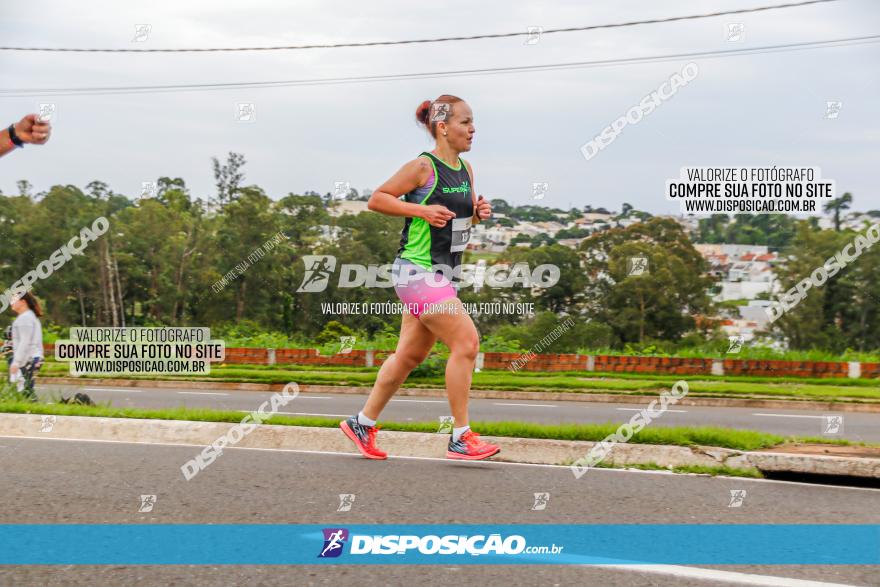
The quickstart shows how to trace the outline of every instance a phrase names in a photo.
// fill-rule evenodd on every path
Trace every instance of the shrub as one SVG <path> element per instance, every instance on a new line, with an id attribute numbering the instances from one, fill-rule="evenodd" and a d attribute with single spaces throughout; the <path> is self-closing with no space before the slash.
<path id="1" fill-rule="evenodd" d="M 355 331 L 335 320 L 330 320 L 325 326 L 321 333 L 315 338 L 315 342 L 320 345 L 324 345 L 330 343 L 339 343 L 342 336 L 353 336 Z"/>
<path id="2" fill-rule="evenodd" d="M 427 378 L 444 377 L 446 366 L 448 360 L 447 356 L 438 355 L 432 354 L 410 373 L 410 378 Z"/>

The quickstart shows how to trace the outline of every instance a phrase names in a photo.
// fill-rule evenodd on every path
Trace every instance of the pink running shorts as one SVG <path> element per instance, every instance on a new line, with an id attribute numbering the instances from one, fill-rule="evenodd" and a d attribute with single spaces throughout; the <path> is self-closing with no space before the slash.
<path id="1" fill-rule="evenodd" d="M 396 293 L 408 312 L 418 317 L 432 304 L 438 303 L 453 298 L 457 297 L 457 288 L 440 272 L 435 273 L 406 259 L 402 259 L 396 258 L 392 267 L 392 277 Z"/>

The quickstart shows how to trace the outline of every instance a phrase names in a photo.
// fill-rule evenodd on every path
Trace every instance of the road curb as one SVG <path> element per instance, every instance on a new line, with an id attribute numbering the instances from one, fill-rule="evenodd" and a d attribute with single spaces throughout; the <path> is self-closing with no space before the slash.
<path id="1" fill-rule="evenodd" d="M 4 413 L 0 415 L 0 432 L 2 436 L 193 445 L 191 459 L 205 447 L 228 433 L 237 423 L 211 422 Z M 778 472 L 831 475 L 880 479 L 880 459 L 767 452 L 747 452 L 715 447 L 625 444 L 615 444 L 603 464 L 617 467 L 649 464 L 664 467 L 705 466 L 716 467 L 720 466 Z M 262 425 L 243 437 L 234 446 L 246 448 L 281 449 L 311 451 L 356 453 L 350 441 L 337 428 Z M 502 451 L 494 460 L 509 462 L 537 464 L 569 464 L 585 456 L 596 442 L 485 436 L 485 440 L 501 445 Z M 381 447 L 393 456 L 424 457 L 444 457 L 449 435 L 409 432 L 381 431 Z"/>
<path id="2" fill-rule="evenodd" d="M 58 377 L 40 377 L 37 383 L 58 385 L 171 388 L 177 389 L 273 392 L 281 390 L 285 384 L 248 383 L 172 380 L 149 380 Z M 677 403 L 683 406 L 706 407 L 740 407 L 774 409 L 788 409 L 835 412 L 880 413 L 880 403 L 823 402 L 819 401 L 722 398 L 705 398 L 688 396 Z M 608 394 L 573 392 L 542 392 L 495 390 L 471 390 L 470 397 L 476 399 L 537 400 L 552 401 L 575 401 L 597 403 L 647 404 L 658 395 Z M 300 384 L 300 390 L 305 393 L 330 393 L 352 395 L 368 395 L 371 387 Z M 395 395 L 421 397 L 446 397 L 446 389 L 428 388 L 401 388 Z"/>

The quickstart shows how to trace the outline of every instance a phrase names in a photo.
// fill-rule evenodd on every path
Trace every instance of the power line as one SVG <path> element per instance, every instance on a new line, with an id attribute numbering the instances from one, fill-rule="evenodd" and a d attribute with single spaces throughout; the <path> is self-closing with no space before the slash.
<path id="1" fill-rule="evenodd" d="M 258 47 L 210 48 L 167 48 L 163 49 L 103 48 L 62 48 L 1 46 L 0 51 L 74 52 L 79 53 L 174 53 L 197 52 L 227 52 L 326 49 L 432 43 L 486 39 L 506 38 L 533 35 L 527 31 L 467 36 L 391 41 L 371 41 L 367 42 Z M 836 0 L 805 0 L 800 2 L 683 16 L 596 25 L 541 30 L 540 35 L 626 27 L 638 25 L 663 23 L 707 18 L 726 15 L 741 14 L 796 7 L 838 1 Z"/>
<path id="2" fill-rule="evenodd" d="M 237 82 L 221 83 L 65 88 L 30 88 L 0 90 L 0 98 L 63 95 L 100 95 L 224 90 L 300 86 L 333 85 L 418 79 L 428 79 L 458 76 L 505 74 L 538 71 L 630 65 L 644 63 L 674 61 L 689 58 L 733 57 L 745 55 L 839 47 L 880 42 L 880 34 L 831 40 L 794 43 L 718 51 L 708 51 L 625 58 L 523 66 L 395 74 L 255 82 Z"/>

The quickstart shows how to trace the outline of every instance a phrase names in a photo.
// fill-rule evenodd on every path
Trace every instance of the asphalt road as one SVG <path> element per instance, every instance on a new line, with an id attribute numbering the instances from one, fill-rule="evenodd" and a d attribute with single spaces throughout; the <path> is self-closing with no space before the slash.
<path id="1" fill-rule="evenodd" d="M 464 463 L 435 459 L 392 458 L 381 462 L 364 460 L 357 455 L 231 448 L 188 483 L 178 469 L 198 448 L 191 446 L 142 444 L 0 437 L 1 496 L 0 523 L 313 523 L 329 525 L 371 523 L 880 523 L 880 490 L 645 472 L 595 469 L 578 481 L 567 468 L 485 462 Z M 280 566 L 117 566 L 0 567 L 0 585 L 331 585 L 411 585 L 417 581 L 461 585 L 762 585 L 772 577 L 793 579 L 775 584 L 806 585 L 794 579 L 854 585 L 879 585 L 875 566 L 803 566 L 665 567 L 661 569 L 606 568 L 546 565 L 507 567 L 439 565 L 433 568 L 394 566 L 338 567 Z M 352 511 L 338 513 L 339 493 L 356 494 Z M 533 511 L 533 492 L 551 493 L 546 510 Z M 140 495 L 157 495 L 153 512 L 139 513 Z M 741 507 L 729 508 L 731 490 L 746 490 Z"/>
<path id="2" fill-rule="evenodd" d="M 651 426 L 698 426 L 707 425 L 764 431 L 784 435 L 825 437 L 875 443 L 880 442 L 880 413 L 839 413 L 843 418 L 842 433 L 823 435 L 823 412 L 753 408 L 671 406 L 663 416 L 652 421 Z M 114 406 L 153 408 L 186 406 L 190 407 L 252 411 L 273 394 L 266 392 L 243 392 L 220 390 L 202 390 L 138 388 L 84 387 L 45 385 L 37 387 L 39 395 L 48 398 L 60 391 L 66 396 L 84 389 L 96 402 L 111 402 Z M 476 421 L 523 421 L 547 424 L 625 422 L 644 406 L 637 404 L 616 404 L 569 401 L 543 401 L 475 399 L 471 401 L 471 418 Z M 343 418 L 356 413 L 362 408 L 366 396 L 338 394 L 303 393 L 281 413 L 335 417 Z M 402 397 L 392 399 L 382 417 L 390 421 L 439 421 L 439 417 L 450 414 L 446 398 Z"/>

